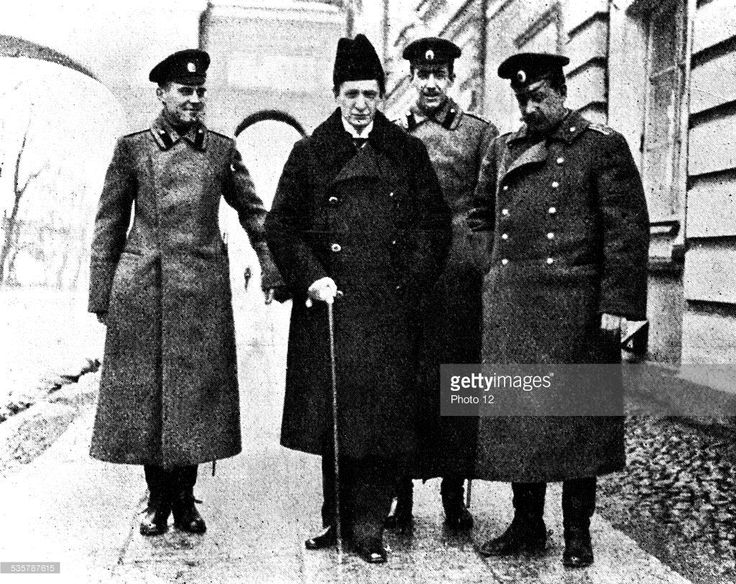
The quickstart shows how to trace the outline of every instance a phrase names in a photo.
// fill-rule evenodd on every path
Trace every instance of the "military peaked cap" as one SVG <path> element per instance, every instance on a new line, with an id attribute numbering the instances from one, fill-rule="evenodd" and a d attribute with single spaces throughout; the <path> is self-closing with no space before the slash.
<path id="1" fill-rule="evenodd" d="M 333 82 L 335 87 L 339 87 L 344 81 L 369 80 L 374 79 L 378 81 L 382 92 L 385 88 L 385 74 L 380 60 L 372 44 L 363 34 L 359 34 L 354 39 L 342 38 L 338 42 L 333 73 Z"/>
<path id="2" fill-rule="evenodd" d="M 196 85 L 204 83 L 206 79 L 206 72 L 210 63 L 210 58 L 207 52 L 199 49 L 188 49 L 173 53 L 167 57 L 153 68 L 149 75 L 149 80 L 156 83 L 160 84 L 172 81 L 185 84 Z"/>
<path id="3" fill-rule="evenodd" d="M 545 53 L 519 53 L 508 58 L 502 62 L 498 69 L 498 77 L 505 79 L 510 79 L 512 88 L 519 89 L 556 74 L 563 75 L 562 67 L 569 63 L 569 58 L 561 55 Z"/>
<path id="4" fill-rule="evenodd" d="M 452 62 L 461 55 L 461 49 L 454 43 L 446 39 L 435 37 L 425 37 L 414 41 L 405 47 L 402 57 L 408 60 L 413 64 L 418 65 L 448 64 Z"/>

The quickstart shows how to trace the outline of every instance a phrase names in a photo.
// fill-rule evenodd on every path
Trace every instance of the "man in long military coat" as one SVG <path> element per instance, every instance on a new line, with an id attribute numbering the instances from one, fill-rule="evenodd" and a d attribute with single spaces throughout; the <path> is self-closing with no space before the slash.
<path id="1" fill-rule="evenodd" d="M 416 99 L 409 112 L 397 121 L 406 131 L 422 140 L 426 147 L 442 188 L 444 197 L 452 212 L 452 244 L 444 271 L 422 302 L 422 343 L 420 353 L 422 392 L 420 403 L 420 441 L 415 476 L 422 479 L 442 476 L 441 493 L 447 526 L 459 529 L 471 528 L 473 520 L 464 504 L 463 479 L 472 475 L 477 431 L 477 417 L 441 417 L 439 366 L 444 363 L 479 363 L 481 356 L 482 285 L 487 237 L 486 232 L 471 232 L 465 221 L 476 185 L 481 162 L 491 140 L 498 133 L 494 125 L 473 114 L 464 111 L 447 95 L 454 82 L 454 60 L 461 55 L 461 49 L 449 40 L 427 36 L 411 43 L 403 50 L 403 58 L 409 60 L 411 84 L 416 92 Z M 388 525 L 406 525 L 412 518 L 412 483 L 410 477 L 401 477 L 397 485 L 397 498 L 387 521 Z"/>
<path id="2" fill-rule="evenodd" d="M 377 109 L 385 89 L 383 68 L 371 44 L 362 34 L 353 39 L 339 39 L 333 77 L 337 110 L 308 137 L 296 143 L 284 168 L 267 222 L 267 237 L 275 261 L 294 296 L 288 347 L 286 389 L 281 442 L 286 447 L 323 456 L 323 532 L 304 543 L 310 550 L 335 544 L 336 531 L 331 380 L 327 304 L 334 300 L 341 518 L 343 532 L 364 560 L 377 563 L 387 560 L 382 540 L 383 520 L 389 507 L 397 462 L 413 453 L 416 447 L 415 308 L 422 291 L 432 283 L 441 269 L 449 240 L 449 213 L 424 145 L 391 123 Z M 316 303 L 310 308 L 305 305 L 307 298 Z"/>
<path id="3" fill-rule="evenodd" d="M 149 129 L 120 138 L 107 173 L 96 217 L 92 249 L 89 310 L 108 326 L 98 404 L 90 455 L 103 461 L 143 465 L 150 493 L 148 507 L 139 531 L 146 536 L 165 532 L 172 510 L 176 527 L 196 534 L 206 531 L 205 523 L 195 506 L 193 492 L 199 463 L 233 456 L 241 451 L 239 404 L 234 331 L 227 252 L 218 227 L 219 204 L 223 197 L 239 214 L 240 220 L 260 258 L 264 291 L 280 283 L 265 242 L 264 220 L 266 212 L 232 139 L 208 130 L 202 122 L 209 57 L 203 50 L 184 50 L 169 56 L 151 71 L 150 80 L 158 84 L 157 95 L 164 107 Z M 136 218 L 127 234 L 132 212 Z"/>
<path id="4" fill-rule="evenodd" d="M 621 321 L 645 319 L 649 230 L 647 208 L 640 177 L 624 137 L 606 126 L 594 123 L 565 107 L 566 85 L 562 67 L 569 62 L 566 57 L 546 54 L 518 54 L 500 64 L 498 75 L 511 81 L 524 123 L 519 131 L 502 135 L 493 141 L 484 161 L 477 190 L 477 205 L 469 219 L 474 228 L 494 231 L 491 268 L 484 281 L 484 319 L 483 364 L 620 364 Z M 513 482 L 514 521 L 504 534 L 483 544 L 480 551 L 489 556 L 545 549 L 546 531 L 542 516 L 547 481 L 563 481 L 564 565 L 571 567 L 587 566 L 594 561 L 588 525 L 595 508 L 596 476 L 624 468 L 623 417 L 545 417 L 544 412 L 532 417 L 481 417 L 476 471 L 482 479 Z"/>

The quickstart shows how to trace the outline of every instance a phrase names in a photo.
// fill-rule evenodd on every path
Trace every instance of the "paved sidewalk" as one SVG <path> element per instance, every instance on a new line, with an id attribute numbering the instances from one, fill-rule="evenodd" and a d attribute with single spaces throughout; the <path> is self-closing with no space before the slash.
<path id="1" fill-rule="evenodd" d="M 560 563 L 562 545 L 559 488 L 549 489 L 546 520 L 553 533 L 547 555 L 538 559 L 483 560 L 473 546 L 502 531 L 512 514 L 508 485 L 476 482 L 473 488 L 473 510 L 478 524 L 470 536 L 447 534 L 443 528 L 438 482 L 416 483 L 416 526 L 412 537 L 389 534 L 386 539 L 391 549 L 387 565 L 370 566 L 349 553 L 340 562 L 334 550 L 306 552 L 302 541 L 319 526 L 320 476 L 318 459 L 281 448 L 277 443 L 282 399 L 284 353 L 280 339 L 273 338 L 273 344 L 246 344 L 250 368 L 241 363 L 244 453 L 217 465 L 217 477 L 210 477 L 210 465 L 202 466 L 196 493 L 203 501 L 200 507 L 209 527 L 204 536 L 187 535 L 172 529 L 165 535 L 146 539 L 138 534 L 138 524 L 144 504 L 145 486 L 140 467 L 107 464 L 92 460 L 87 455 L 94 404 L 83 404 L 75 421 L 53 445 L 30 464 L 13 469 L 0 482 L 0 526 L 0 561 L 61 561 L 61 575 L 0 576 L 0 583 L 9 582 L 140 582 L 348 583 L 479 582 L 550 583 L 658 583 L 677 584 L 689 582 L 638 548 L 634 542 L 596 515 L 592 528 L 597 561 L 591 569 L 566 571 Z"/>

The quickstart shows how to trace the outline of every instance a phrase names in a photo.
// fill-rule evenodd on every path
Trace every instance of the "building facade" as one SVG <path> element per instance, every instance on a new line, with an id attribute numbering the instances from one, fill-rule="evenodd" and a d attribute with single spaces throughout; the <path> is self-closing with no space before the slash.
<path id="1" fill-rule="evenodd" d="M 649 324 L 648 360 L 679 371 L 684 376 L 702 376 L 707 368 L 688 368 L 688 364 L 736 364 L 736 102 L 736 0 L 418 0 L 414 2 L 390 1 L 372 16 L 385 24 L 386 60 L 389 78 L 386 108 L 390 115 L 401 115 L 413 98 L 408 82 L 408 65 L 400 57 L 404 46 L 416 37 L 435 34 L 452 40 L 464 50 L 458 65 L 454 97 L 465 107 L 486 116 L 504 132 L 518 127 L 518 110 L 511 91 L 496 75 L 497 66 L 509 55 L 523 51 L 559 52 L 568 56 L 568 104 L 592 120 L 607 124 L 625 134 L 643 177 L 651 219 L 648 316 Z M 736 392 L 730 379 L 695 380 L 727 392 Z"/>

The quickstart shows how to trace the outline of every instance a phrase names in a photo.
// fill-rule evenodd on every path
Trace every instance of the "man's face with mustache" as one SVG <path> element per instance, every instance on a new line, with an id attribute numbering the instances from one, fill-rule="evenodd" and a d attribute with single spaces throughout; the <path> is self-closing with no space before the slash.
<path id="1" fill-rule="evenodd" d="M 173 125 L 188 127 L 201 120 L 204 112 L 206 89 L 204 85 L 193 85 L 177 83 L 172 81 L 158 88 L 157 95 L 164 107 L 164 114 Z"/>
<path id="2" fill-rule="evenodd" d="M 447 99 L 447 92 L 454 82 L 454 74 L 450 72 L 449 66 L 445 63 L 440 65 L 417 65 L 412 70 L 411 83 L 417 92 L 417 98 L 416 105 L 419 110 L 427 115 L 431 114 L 440 108 L 444 104 Z"/>
<path id="3" fill-rule="evenodd" d="M 544 133 L 557 125 L 564 117 L 567 112 L 564 103 L 566 96 L 566 88 L 558 90 L 550 87 L 549 80 L 542 79 L 516 92 L 516 97 L 521 114 L 521 119 L 527 126 L 531 133 Z"/>

